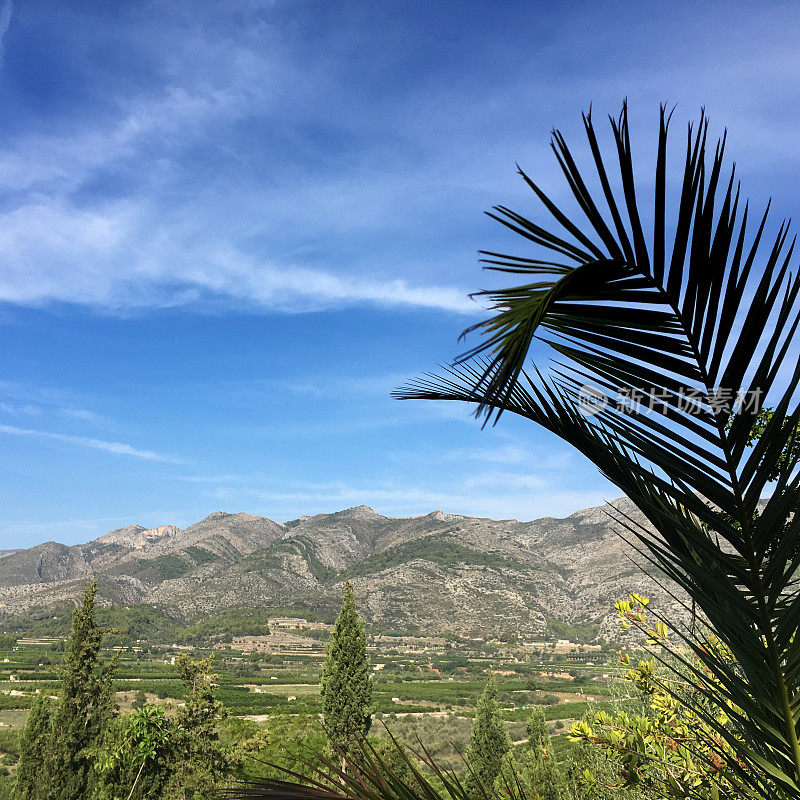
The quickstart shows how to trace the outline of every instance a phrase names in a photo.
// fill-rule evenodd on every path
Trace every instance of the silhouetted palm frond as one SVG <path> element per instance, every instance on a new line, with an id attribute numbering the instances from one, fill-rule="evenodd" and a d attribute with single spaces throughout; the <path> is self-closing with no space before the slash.
<path id="1" fill-rule="evenodd" d="M 474 402 L 487 421 L 507 411 L 535 421 L 578 449 L 637 505 L 657 533 L 617 516 L 625 528 L 637 537 L 649 559 L 688 593 L 735 657 L 735 667 L 698 648 L 696 654 L 717 679 L 708 691 L 722 692 L 740 711 L 737 737 L 720 729 L 738 755 L 726 765 L 742 785 L 759 797 L 800 797 L 800 600 L 796 578 L 800 549 L 796 431 L 800 420 L 797 334 L 800 282 L 789 270 L 795 240 L 788 242 L 788 225 L 781 224 L 774 239 L 765 246 L 766 211 L 751 231 L 732 173 L 723 179 L 724 139 L 707 155 L 707 121 L 689 127 L 680 192 L 671 218 L 667 214 L 667 148 L 669 116 L 661 109 L 652 206 L 641 214 L 630 144 L 627 107 L 612 123 L 619 188 L 612 187 L 610 160 L 602 154 L 591 115 L 583 117 L 599 193 L 594 197 L 561 133 L 554 132 L 552 147 L 583 217 L 582 223 L 569 219 L 525 173 L 519 172 L 555 223 L 547 228 L 499 205 L 489 215 L 545 253 L 544 257 L 483 253 L 489 268 L 525 277 L 522 285 L 479 293 L 489 300 L 495 315 L 469 330 L 481 334 L 481 341 L 440 374 L 424 376 L 395 392 L 398 398 Z M 546 377 L 528 358 L 535 338 L 548 343 L 558 358 Z M 750 434 L 767 400 L 774 409 L 754 444 Z M 757 505 L 771 487 L 772 493 L 762 508 Z M 646 234 L 643 218 L 654 220 Z"/>
<path id="2" fill-rule="evenodd" d="M 245 782 L 238 787 L 222 791 L 219 797 L 231 800 L 320 800 L 447 800 L 491 800 L 481 788 L 479 797 L 468 792 L 455 774 L 440 767 L 421 744 L 418 751 L 409 751 L 389 734 L 393 752 L 399 760 L 403 773 L 367 741 L 363 740 L 357 750 L 346 755 L 346 767 L 341 767 L 343 751 L 339 750 L 335 759 L 318 754 L 303 762 L 311 774 L 302 775 L 289 769 L 281 768 L 289 780 L 261 779 Z M 518 800 L 525 800 L 524 790 L 517 791 Z M 426 773 L 420 769 L 420 763 L 426 767 Z"/>

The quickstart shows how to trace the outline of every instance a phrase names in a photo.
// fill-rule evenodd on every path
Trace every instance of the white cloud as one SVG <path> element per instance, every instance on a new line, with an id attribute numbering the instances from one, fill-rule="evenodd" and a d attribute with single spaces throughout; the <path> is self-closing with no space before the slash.
<path id="1" fill-rule="evenodd" d="M 5 425 L 0 425 L 0 432 L 9 435 L 30 437 L 53 440 L 110 453 L 117 455 L 124 455 L 155 462 L 178 464 L 183 463 L 182 459 L 152 451 L 138 449 L 128 444 L 91 438 L 37 430 Z"/>
<path id="2" fill-rule="evenodd" d="M 313 310 L 318 308 L 365 303 L 391 307 L 416 307 L 437 309 L 466 314 L 474 314 L 481 311 L 481 307 L 467 297 L 462 290 L 444 286 L 413 286 L 403 279 L 375 279 L 371 280 L 307 268 L 259 263 L 234 251 L 219 253 L 188 274 L 188 284 L 248 303 L 266 306 L 278 310 Z"/>
<path id="3" fill-rule="evenodd" d="M 665 57 L 665 44 L 641 55 L 635 47 L 624 61 L 597 72 L 575 69 L 559 79 L 559 92 L 546 103 L 544 85 L 513 69 L 501 84 L 423 80 L 413 91 L 376 100 L 366 113 L 362 94 L 343 90 L 348 61 L 341 54 L 359 49 L 363 30 L 340 30 L 336 48 L 309 54 L 258 10 L 222 15 L 218 9 L 161 5 L 158 29 L 145 13 L 128 33 L 160 67 L 148 83 L 119 86 L 119 96 L 100 110 L 91 107 L 66 130 L 27 131 L 0 149 L 0 183 L 10 198 L 0 222 L 0 300 L 31 305 L 61 300 L 111 310 L 221 303 L 227 307 L 296 312 L 360 305 L 479 314 L 481 310 L 451 278 L 463 251 L 437 239 L 437 231 L 460 218 L 477 220 L 484 197 L 507 201 L 516 157 L 557 193 L 564 188 L 546 148 L 546 130 L 554 121 L 579 126 L 577 109 L 586 97 L 597 97 L 601 108 L 628 92 L 636 114 L 650 114 L 666 79 L 691 111 L 703 92 L 716 98 L 715 118 L 729 121 L 741 147 L 753 140 L 787 160 L 797 157 L 782 132 L 797 122 L 792 116 L 764 121 L 763 70 L 779 97 L 793 89 L 796 63 L 791 26 L 782 26 L 779 39 L 754 74 L 746 54 L 762 50 L 775 20 L 760 19 L 743 51 L 709 40 L 715 70 L 699 70 L 697 60 L 707 49 L 682 43 L 689 61 Z M 582 36 L 583 18 L 568 19 L 565 47 Z M 282 138 L 276 147 L 251 141 L 276 129 Z M 0 10 L 0 36 L 10 17 L 10 1 Z M 123 190 L 93 192 L 120 177 Z M 534 108 L 534 116 L 521 125 L 519 108 Z M 421 244 L 410 254 L 415 240 L 433 242 L 429 255 Z M 633 131 L 649 142 L 649 124 Z M 639 58 L 643 66 L 631 81 L 631 66 Z M 512 64 L 521 54 L 511 51 L 501 56 Z M 467 247 L 479 243 L 458 232 Z M 591 46 L 581 58 L 595 58 Z"/>
<path id="4" fill-rule="evenodd" d="M 533 489 L 540 490 L 549 486 L 551 481 L 538 474 L 523 473 L 495 470 L 478 473 L 465 478 L 464 486 L 469 489 L 477 489 L 498 488 L 502 490 L 511 491 L 522 489 Z"/>
<path id="5" fill-rule="evenodd" d="M 447 451 L 441 454 L 442 460 L 455 462 L 468 461 L 478 461 L 492 463 L 515 464 L 527 461 L 531 458 L 530 450 L 515 444 L 507 444 L 494 447 L 486 447 L 464 448 Z"/>
<path id="6" fill-rule="evenodd" d="M 122 201 L 91 212 L 77 210 L 61 203 L 40 202 L 19 207 L 0 218 L 0 252 L 4 253 L 0 267 L 0 300 L 26 304 L 38 304 L 55 301 L 83 304 L 109 309 L 173 306 L 199 302 L 213 296 L 235 306 L 293 312 L 366 304 L 388 307 L 426 308 L 473 315 L 483 310 L 460 289 L 440 285 L 416 286 L 403 279 L 366 278 L 289 264 L 281 265 L 242 254 L 232 246 L 205 240 L 181 241 L 179 232 L 157 227 L 157 235 L 148 237 L 147 225 L 158 224 L 148 218 L 144 206 Z"/>
<path id="7" fill-rule="evenodd" d="M 98 399 L 93 396 L 79 396 L 73 393 L 51 387 L 33 385 L 8 381 L 0 381 L 0 395 L 8 399 L 0 401 L 0 412 L 15 416 L 37 416 L 48 414 L 101 426 L 108 428 L 114 424 L 110 419 L 87 408 L 82 404 L 94 402 Z"/>
<path id="8" fill-rule="evenodd" d="M 145 91 L 124 86 L 112 109 L 93 114 L 91 108 L 67 130 L 30 131 L 0 148 L 0 185 L 11 199 L 0 219 L 0 301 L 37 305 L 54 301 L 81 304 L 109 311 L 207 303 L 284 312 L 300 312 L 356 305 L 430 309 L 473 315 L 481 310 L 462 289 L 434 280 L 420 281 L 404 276 L 403 264 L 370 264 L 368 270 L 353 270 L 351 262 L 309 266 L 297 253 L 327 230 L 346 235 L 388 229 L 420 194 L 420 182 L 397 168 L 374 170 L 372 153 L 363 168 L 328 171 L 323 177 L 286 162 L 284 152 L 258 183 L 250 173 L 274 162 L 270 154 L 227 146 L 224 139 L 255 115 L 291 126 L 312 117 L 300 98 L 307 84 L 274 30 L 261 26 L 238 37 L 219 37 L 185 19 L 176 31 L 160 31 L 170 48 L 158 57 L 164 64 L 163 83 Z M 187 168 L 183 157 L 194 148 L 226 161 L 229 167 L 217 177 Z M 92 194 L 110 173 L 126 183 L 124 198 Z M 257 235 L 270 243 L 258 253 L 247 242 Z"/>
<path id="9" fill-rule="evenodd" d="M 239 483 L 251 481 L 256 477 L 252 474 L 222 474 L 220 475 L 201 475 L 177 476 L 179 480 L 191 483 L 210 484 L 233 483 Z"/>

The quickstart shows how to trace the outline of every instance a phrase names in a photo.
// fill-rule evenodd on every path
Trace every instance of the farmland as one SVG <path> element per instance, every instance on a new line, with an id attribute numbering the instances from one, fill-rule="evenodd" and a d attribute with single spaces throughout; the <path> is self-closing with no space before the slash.
<path id="1" fill-rule="evenodd" d="M 582 717 L 591 703 L 611 707 L 625 698 L 610 648 L 595 649 L 564 643 L 517 644 L 464 640 L 457 641 L 383 635 L 372 638 L 370 650 L 373 684 L 373 732 L 380 737 L 388 726 L 399 738 L 411 742 L 421 741 L 448 762 L 468 739 L 477 700 L 490 672 L 495 674 L 502 717 L 515 743 L 524 739 L 525 721 L 534 707 L 542 707 L 560 753 L 569 746 L 564 735 L 571 722 Z M 314 652 L 297 654 L 262 652 L 240 638 L 234 643 L 233 636 L 227 646 L 151 645 L 142 641 L 108 648 L 107 655 L 118 657 L 115 687 L 117 705 L 124 711 L 146 701 L 162 703 L 169 714 L 183 701 L 184 690 L 175 661 L 182 652 L 196 659 L 214 654 L 215 694 L 227 711 L 226 727 L 228 737 L 253 736 L 265 728 L 313 743 L 320 734 L 319 719 L 322 707 L 319 692 L 323 630 L 306 631 L 315 641 Z M 55 637 L 4 641 L 0 661 L 0 776 L 14 766 L 18 751 L 18 736 L 37 691 L 55 695 L 63 650 L 63 640 Z"/>

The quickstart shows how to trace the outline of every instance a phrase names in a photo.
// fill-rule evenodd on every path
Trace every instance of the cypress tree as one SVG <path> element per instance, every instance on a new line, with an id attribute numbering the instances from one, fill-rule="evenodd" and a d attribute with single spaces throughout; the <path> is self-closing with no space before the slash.
<path id="1" fill-rule="evenodd" d="M 372 698 L 372 686 L 366 649 L 365 626 L 357 611 L 352 585 L 348 580 L 345 585 L 342 606 L 329 640 L 321 682 L 324 722 L 331 745 L 342 754 L 344 767 L 346 754 L 368 733 L 371 723 L 370 705 Z"/>
<path id="2" fill-rule="evenodd" d="M 48 782 L 46 760 L 52 730 L 50 702 L 44 690 L 40 690 L 29 712 L 25 726 L 21 733 L 19 743 L 19 760 L 17 768 L 15 797 L 19 800 L 45 800 Z"/>
<path id="3" fill-rule="evenodd" d="M 475 718 L 465 759 L 469 768 L 465 783 L 470 794 L 491 796 L 496 778 L 500 774 L 504 758 L 512 750 L 512 744 L 507 730 L 500 717 L 499 709 L 496 699 L 496 682 L 491 675 L 477 705 Z"/>
<path id="4" fill-rule="evenodd" d="M 111 679 L 116 666 L 116 659 L 106 663 L 99 653 L 104 631 L 97 625 L 95 617 L 95 599 L 98 584 L 94 579 L 86 588 L 81 606 L 73 614 L 72 631 L 66 647 L 65 665 L 62 673 L 60 693 L 53 717 L 53 726 L 48 756 L 51 778 L 46 796 L 50 800 L 82 800 L 91 796 L 96 777 L 93 760 L 114 710 Z"/>
<path id="5" fill-rule="evenodd" d="M 521 778 L 523 783 L 530 791 L 531 796 L 539 797 L 543 800 L 561 800 L 564 794 L 564 779 L 555 762 L 552 752 L 549 731 L 544 712 L 540 709 L 535 709 L 531 714 L 527 723 L 527 732 L 528 742 L 522 759 Z"/>
<path id="6" fill-rule="evenodd" d="M 550 740 L 548 727 L 543 709 L 534 709 L 529 718 L 526 725 L 527 740 L 527 747 L 538 755 L 547 755 Z"/>

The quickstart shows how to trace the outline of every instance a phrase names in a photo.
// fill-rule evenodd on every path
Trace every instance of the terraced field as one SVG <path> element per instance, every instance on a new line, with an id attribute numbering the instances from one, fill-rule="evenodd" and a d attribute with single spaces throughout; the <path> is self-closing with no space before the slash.
<path id="1" fill-rule="evenodd" d="M 496 655 L 476 649 L 459 655 L 429 652 L 416 655 L 372 652 L 372 664 L 381 665 L 373 674 L 374 733 L 382 735 L 385 724 L 401 738 L 422 741 L 445 760 L 456 757 L 455 748 L 467 741 L 476 703 L 491 669 L 502 674 L 496 676 L 501 714 L 514 742 L 524 742 L 525 723 L 533 708 L 543 708 L 560 754 L 569 747 L 564 734 L 573 720 L 579 719 L 592 706 L 611 708 L 624 695 L 621 683 L 613 679 L 613 668 L 592 655 L 590 664 L 567 656 L 543 655 L 539 658 L 519 655 L 499 660 Z M 270 658 L 229 650 L 215 651 L 196 649 L 189 654 L 197 658 L 215 652 L 216 696 L 224 705 L 231 720 L 238 718 L 251 724 L 279 724 L 283 718 L 291 725 L 317 724 L 322 710 L 319 693 L 320 659 L 312 657 Z M 29 645 L 0 651 L 0 766 L 14 766 L 18 751 L 18 736 L 37 690 L 53 695 L 58 692 L 59 666 L 64 653 L 46 645 Z M 121 653 L 115 685 L 118 706 L 125 711 L 139 701 L 162 702 L 168 712 L 183 700 L 184 689 L 173 659 L 186 648 L 161 647 L 146 653 L 129 649 Z M 541 673 L 552 673 L 561 677 L 545 677 Z"/>

